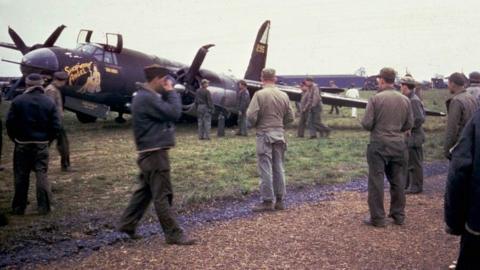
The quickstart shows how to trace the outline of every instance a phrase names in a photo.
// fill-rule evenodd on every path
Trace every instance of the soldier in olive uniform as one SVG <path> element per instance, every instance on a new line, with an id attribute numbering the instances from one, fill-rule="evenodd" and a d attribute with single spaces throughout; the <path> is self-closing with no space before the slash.
<path id="1" fill-rule="evenodd" d="M 247 120 L 246 113 L 248 106 L 250 102 L 250 95 L 248 91 L 246 82 L 244 80 L 240 80 L 242 81 L 239 81 L 239 90 L 237 93 L 236 101 L 238 112 L 238 125 L 239 129 L 236 135 L 244 136 L 248 136 L 247 127 Z"/>
<path id="2" fill-rule="evenodd" d="M 256 128 L 256 142 L 257 164 L 261 180 L 260 185 L 260 191 L 262 202 L 253 207 L 253 212 L 264 211 L 281 210 L 285 209 L 284 199 L 285 193 L 284 157 L 286 149 L 285 131 L 284 126 L 294 121 L 294 117 L 287 94 L 275 87 L 276 78 L 274 69 L 263 69 L 261 77 L 263 88 L 255 93 L 249 106 L 247 112 L 247 118 L 251 125 Z M 275 198 L 275 205 L 273 202 Z"/>
<path id="3" fill-rule="evenodd" d="M 307 125 L 309 129 L 310 137 L 312 139 L 317 138 L 317 132 L 319 132 L 321 137 L 327 137 L 330 135 L 331 129 L 322 122 L 321 113 L 322 115 L 322 102 L 319 88 L 314 82 L 312 77 L 307 77 L 305 80 L 305 84 L 307 88 L 306 100 L 305 111 L 308 111 Z"/>
<path id="4" fill-rule="evenodd" d="M 450 75 L 448 82 L 448 88 L 452 96 L 446 101 L 447 113 L 448 111 L 447 122 L 444 145 L 444 156 L 449 160 L 451 156 L 451 152 L 457 143 L 463 129 L 463 128 L 478 108 L 478 102 L 472 95 L 468 94 L 464 88 L 465 81 L 463 74 L 457 72 Z"/>
<path id="5" fill-rule="evenodd" d="M 302 91 L 299 109 L 300 115 L 299 123 L 298 124 L 297 135 L 298 137 L 303 138 L 304 137 L 305 129 L 307 125 L 309 113 L 309 110 L 303 110 L 303 108 L 305 108 L 307 104 L 307 91 L 308 91 L 307 87 L 303 81 L 300 87 L 301 91 Z"/>
<path id="6" fill-rule="evenodd" d="M 364 117 L 361 123 L 364 128 L 370 132 L 370 142 L 367 148 L 367 160 L 369 169 L 368 180 L 368 202 L 370 213 L 370 217 L 364 222 L 370 225 L 381 227 L 386 226 L 384 203 L 384 175 L 386 175 L 390 185 L 391 203 L 389 217 L 393 218 L 395 224 L 400 225 L 404 224 L 405 216 L 405 175 L 407 163 L 407 147 L 405 143 L 405 132 L 409 131 L 413 126 L 413 115 L 410 100 L 394 89 L 394 83 L 396 76 L 396 72 L 391 68 L 383 68 L 380 73 L 377 79 L 379 87 L 379 91 L 369 99 Z"/>
<path id="7" fill-rule="evenodd" d="M 406 76 L 401 79 L 401 91 L 405 96 L 409 98 L 411 103 L 414 121 L 412 130 L 407 132 L 406 140 L 408 148 L 408 162 L 406 178 L 406 194 L 412 194 L 421 193 L 423 189 L 423 150 L 422 146 L 425 140 L 425 134 L 422 126 L 425 120 L 425 113 L 423 105 L 419 97 L 415 93 L 415 80 L 410 76 Z"/>
<path id="8" fill-rule="evenodd" d="M 471 73 L 470 72 L 469 77 L 470 84 L 469 86 L 466 90 L 469 94 L 473 95 L 477 101 L 478 102 L 480 102 L 480 72 L 477 72 L 475 71 Z"/>
<path id="9" fill-rule="evenodd" d="M 211 94 L 208 89 L 209 81 L 204 78 L 201 82 L 201 88 L 197 89 L 195 99 L 195 105 L 197 113 L 198 129 L 198 135 L 200 140 L 210 140 L 210 134 L 212 114 L 214 111 L 214 105 L 212 99 Z"/>
<path id="10" fill-rule="evenodd" d="M 4 169 L 4 168 L 1 161 L 2 154 L 3 138 L 3 126 L 2 117 L 0 113 L 0 171 L 3 171 Z M 0 93 L 0 105 L 2 101 L 2 96 Z"/>
<path id="11" fill-rule="evenodd" d="M 63 119 L 64 115 L 63 110 L 63 102 L 62 95 L 60 89 L 65 86 L 68 75 L 66 72 L 60 71 L 54 73 L 53 80 L 45 89 L 45 94 L 51 98 L 55 104 L 57 108 L 60 118 L 62 122 L 62 127 L 60 132 L 57 138 L 57 149 L 61 157 L 61 170 L 65 172 L 67 171 L 71 171 L 70 162 L 69 141 L 65 129 L 63 125 Z"/>

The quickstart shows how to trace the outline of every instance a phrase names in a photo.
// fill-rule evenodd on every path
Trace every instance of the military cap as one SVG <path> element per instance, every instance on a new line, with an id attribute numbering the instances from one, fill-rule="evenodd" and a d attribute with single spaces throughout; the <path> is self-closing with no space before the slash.
<path id="1" fill-rule="evenodd" d="M 412 76 L 411 75 L 407 75 L 402 78 L 401 77 L 400 83 L 402 84 L 411 85 L 415 85 L 416 83 L 416 82 Z"/>
<path id="2" fill-rule="evenodd" d="M 262 76 L 262 78 L 267 79 L 275 79 L 276 73 L 276 71 L 274 69 L 270 68 L 266 68 L 264 69 L 263 69 L 261 74 Z"/>
<path id="3" fill-rule="evenodd" d="M 469 74 L 469 81 L 472 83 L 480 83 L 480 72 L 475 71 Z"/>
<path id="4" fill-rule="evenodd" d="M 63 81 L 68 79 L 69 76 L 68 73 L 67 73 L 63 71 L 58 71 L 53 74 L 53 77 L 57 80 Z"/>
<path id="5" fill-rule="evenodd" d="M 202 79 L 201 82 L 202 86 L 204 84 L 209 84 L 210 81 L 206 79 Z"/>
<path id="6" fill-rule="evenodd" d="M 247 84 L 245 80 L 239 80 L 238 83 L 242 85 L 247 86 Z"/>
<path id="7" fill-rule="evenodd" d="M 450 74 L 448 81 L 453 83 L 459 86 L 464 86 L 465 82 L 464 75 L 458 72 L 457 72 Z"/>
<path id="8" fill-rule="evenodd" d="M 40 74 L 36 73 L 32 73 L 26 77 L 26 85 L 31 86 L 43 86 L 44 82 L 44 81 Z"/>
<path id="9" fill-rule="evenodd" d="M 157 64 L 155 64 L 148 66 L 144 67 L 144 72 L 145 76 L 149 82 L 150 81 L 152 80 L 156 77 L 163 77 L 169 75 L 173 76 L 169 69 L 163 67 Z"/>
<path id="10" fill-rule="evenodd" d="M 314 80 L 312 76 L 306 76 L 305 81 L 308 81 L 313 82 Z"/>
<path id="11" fill-rule="evenodd" d="M 393 83 L 395 82 L 396 74 L 397 74 L 395 70 L 392 68 L 386 67 L 381 69 L 378 75 L 378 77 L 383 79 L 388 83 Z"/>

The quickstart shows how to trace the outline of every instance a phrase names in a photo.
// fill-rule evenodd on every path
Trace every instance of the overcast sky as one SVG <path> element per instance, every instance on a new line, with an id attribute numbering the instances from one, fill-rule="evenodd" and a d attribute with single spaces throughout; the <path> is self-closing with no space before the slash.
<path id="1" fill-rule="evenodd" d="M 239 1 L 205 0 L 201 1 L 189 0 L 164 1 L 160 0 L 125 1 L 115 0 L 102 1 L 86 0 L 43 1 L 0 0 L 0 41 L 11 42 L 6 29 L 10 25 L 17 31 L 27 44 L 42 43 L 55 28 L 62 24 L 68 25 L 56 45 L 71 48 L 75 47 L 78 32 L 81 28 L 94 30 L 93 40 L 103 41 L 105 32 L 115 32 L 123 34 L 125 47 L 189 64 L 200 46 L 210 43 L 217 44 L 209 53 L 202 67 L 215 71 L 243 77 L 258 28 L 267 19 L 271 21 L 269 49 L 267 65 L 276 69 L 278 74 L 351 74 L 361 67 L 365 67 L 368 75 L 374 75 L 382 66 L 392 66 L 403 75 L 407 69 L 418 79 L 428 79 L 436 73 L 447 75 L 456 71 L 463 71 L 467 74 L 473 70 L 480 70 L 480 0 L 457 1 L 443 0 L 405 0 L 397 1 L 375 0 L 364 1 L 354 0 L 329 0 L 263 1 L 245 0 Z M 20 74 L 18 66 L 2 62 L 0 66 L 0 76 Z M 22 57 L 19 52 L 0 48 L 0 58 L 19 61 Z"/>

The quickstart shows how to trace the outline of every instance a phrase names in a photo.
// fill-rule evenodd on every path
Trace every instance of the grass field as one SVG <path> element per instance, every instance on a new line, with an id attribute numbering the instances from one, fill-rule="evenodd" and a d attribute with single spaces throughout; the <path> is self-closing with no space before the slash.
<path id="1" fill-rule="evenodd" d="M 72 113 L 67 112 L 65 122 L 71 149 L 71 163 L 78 172 L 68 173 L 60 173 L 60 162 L 55 147 L 51 147 L 49 179 L 51 180 L 56 204 L 54 213 L 46 217 L 28 215 L 17 225 L 22 226 L 39 219 L 44 220 L 64 218 L 81 215 L 85 213 L 112 214 L 118 215 L 128 202 L 137 173 L 136 158 L 131 129 L 130 120 L 125 124 L 116 124 L 113 120 L 114 114 L 106 121 L 101 120 L 92 124 L 80 124 Z M 221 198 L 242 197 L 258 189 L 258 178 L 256 170 L 255 141 L 254 131 L 250 131 L 250 137 L 236 137 L 233 129 L 228 129 L 226 137 L 218 138 L 212 134 L 212 141 L 197 141 L 195 124 L 182 124 L 177 126 L 177 147 L 170 151 L 172 167 L 172 180 L 174 187 L 176 204 L 181 208 L 189 205 Z M 296 123 L 287 130 L 288 148 L 286 163 L 287 183 L 291 186 L 300 186 L 348 181 L 353 178 L 365 176 L 367 171 L 365 151 L 368 140 L 368 133 L 362 130 L 359 123 L 364 111 L 359 109 L 359 119 L 349 118 L 350 108 L 341 108 L 341 116 L 327 114 L 331 106 L 324 106 L 324 121 L 334 130 L 330 138 L 313 140 L 296 138 Z M 7 167 L 5 171 L 0 173 L 0 211 L 8 213 L 13 192 L 12 157 L 13 145 L 7 138 L 4 130 L 3 164 Z M 440 117 L 428 117 L 425 126 L 427 133 L 427 141 L 425 145 L 426 161 L 441 159 L 442 137 L 445 119 Z M 429 109 L 444 111 L 444 101 L 447 95 L 445 90 L 426 91 L 424 96 L 426 105 Z M 32 177 L 30 196 L 30 207 L 35 213 L 34 177 Z M 9 104 L 3 103 L 2 108 L 4 119 Z M 373 92 L 361 92 L 362 97 L 367 98 Z"/>

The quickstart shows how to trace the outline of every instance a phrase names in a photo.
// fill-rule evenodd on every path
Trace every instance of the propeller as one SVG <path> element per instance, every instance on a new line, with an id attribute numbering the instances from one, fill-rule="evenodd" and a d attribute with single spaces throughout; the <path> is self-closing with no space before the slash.
<path id="1" fill-rule="evenodd" d="M 36 44 L 30 47 L 27 46 L 23 40 L 18 34 L 17 32 L 10 27 L 9 26 L 8 32 L 17 49 L 24 55 L 29 52 L 36 49 L 40 48 L 44 48 L 53 47 L 55 43 L 58 39 L 62 32 L 66 27 L 65 25 L 60 25 L 62 26 L 57 27 L 52 33 L 46 40 L 43 44 Z"/>
<path id="2" fill-rule="evenodd" d="M 212 44 L 209 44 L 201 47 L 198 51 L 191 65 L 185 75 L 183 79 L 183 82 L 189 85 L 193 85 L 196 79 L 196 75 L 197 75 L 209 49 L 210 48 L 216 45 Z"/>

